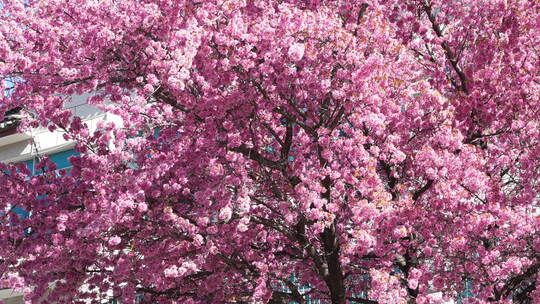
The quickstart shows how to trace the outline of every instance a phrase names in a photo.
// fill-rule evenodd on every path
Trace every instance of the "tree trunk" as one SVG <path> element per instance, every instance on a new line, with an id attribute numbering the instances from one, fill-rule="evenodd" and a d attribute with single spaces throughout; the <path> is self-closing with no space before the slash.
<path id="1" fill-rule="evenodd" d="M 323 233 L 324 246 L 326 254 L 326 260 L 328 268 L 328 275 L 325 279 L 327 285 L 330 291 L 331 300 L 332 304 L 346 304 L 346 300 L 344 278 L 339 258 L 340 247 L 335 234 L 335 226 L 333 225 L 325 230 Z"/>

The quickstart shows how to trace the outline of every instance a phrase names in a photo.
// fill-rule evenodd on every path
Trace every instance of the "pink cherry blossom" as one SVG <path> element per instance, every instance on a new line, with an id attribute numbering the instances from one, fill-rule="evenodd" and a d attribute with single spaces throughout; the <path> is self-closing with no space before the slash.
<path id="1" fill-rule="evenodd" d="M 305 50 L 305 45 L 301 43 L 295 43 L 291 44 L 288 50 L 288 55 L 290 59 L 296 62 L 296 61 L 300 61 L 303 58 Z"/>
<path id="2" fill-rule="evenodd" d="M 3 287 L 24 288 L 26 300 L 74 303 L 118 301 L 132 304 L 137 296 L 145 303 L 306 303 L 308 299 L 322 303 L 446 303 L 538 303 L 540 256 L 538 201 L 540 190 L 540 72 L 538 60 L 540 2 L 528 0 L 458 1 L 440 0 L 308 1 L 288 0 L 126 1 L 57 0 L 27 1 L 3 0 L 0 22 L 0 86 L 3 90 L 0 112 L 20 107 L 29 115 L 18 124 L 19 133 L 56 132 L 73 144 L 77 155 L 69 158 L 72 167 L 68 175 L 54 172 L 56 159 L 40 152 L 34 176 L 24 163 L 0 165 L 0 255 Z M 106 113 L 90 123 L 87 116 L 64 107 L 71 96 L 86 98 L 86 103 Z M 13 139 L 0 130 L 0 141 Z"/>

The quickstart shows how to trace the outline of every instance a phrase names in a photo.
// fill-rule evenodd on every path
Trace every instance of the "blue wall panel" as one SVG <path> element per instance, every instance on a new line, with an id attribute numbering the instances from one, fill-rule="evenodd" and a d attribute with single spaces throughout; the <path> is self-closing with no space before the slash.
<path id="1" fill-rule="evenodd" d="M 71 167 L 71 165 L 68 159 L 71 156 L 76 155 L 80 155 L 77 153 L 72 149 L 69 150 L 53 154 L 49 156 L 52 161 L 57 165 L 57 169 L 68 168 L 66 167 Z"/>
<path id="2" fill-rule="evenodd" d="M 68 158 L 73 155 L 80 155 L 72 149 L 60 152 L 49 155 L 50 159 L 57 165 L 57 169 L 63 169 L 71 166 L 70 162 L 69 162 Z M 19 207 L 15 207 L 11 210 L 16 214 L 22 219 L 26 218 L 30 215 L 29 212 Z M 30 171 L 34 174 L 38 174 L 40 173 L 33 170 L 35 164 L 37 164 L 37 159 L 32 159 L 24 162 Z"/>
<path id="3" fill-rule="evenodd" d="M 72 149 L 69 150 L 60 152 L 49 155 L 51 161 L 52 161 L 56 164 L 57 168 L 57 169 L 61 169 L 69 167 L 71 167 L 71 165 L 68 159 L 71 156 L 75 155 L 76 156 L 80 154 L 76 152 Z M 35 172 L 33 169 L 36 164 L 38 163 L 37 159 L 32 159 L 24 162 L 27 166 L 29 170 L 35 174 L 37 174 L 40 172 Z"/>

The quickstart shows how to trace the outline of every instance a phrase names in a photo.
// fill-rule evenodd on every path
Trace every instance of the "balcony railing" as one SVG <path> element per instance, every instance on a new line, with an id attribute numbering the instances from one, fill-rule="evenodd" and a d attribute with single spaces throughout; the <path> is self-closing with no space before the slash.
<path id="1" fill-rule="evenodd" d="M 23 116 L 21 113 L 22 108 L 20 107 L 16 107 L 4 113 L 4 117 L 0 122 L 0 137 L 11 135 L 15 133 L 16 133 L 17 127 L 20 123 Z"/>

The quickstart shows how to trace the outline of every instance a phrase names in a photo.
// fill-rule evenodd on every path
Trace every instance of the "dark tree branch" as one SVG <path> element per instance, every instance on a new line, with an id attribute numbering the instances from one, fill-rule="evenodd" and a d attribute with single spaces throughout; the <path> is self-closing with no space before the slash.
<path id="1" fill-rule="evenodd" d="M 365 14 L 369 5 L 366 3 L 362 3 L 360 8 L 358 12 L 357 19 L 357 25 L 359 25 L 361 20 Z M 357 26 L 354 31 L 353 34 L 354 36 L 358 36 L 357 35 L 358 26 Z"/>
<path id="2" fill-rule="evenodd" d="M 428 180 L 426 184 L 415 192 L 412 197 L 414 201 L 417 201 L 421 196 L 424 193 L 431 187 L 434 181 L 430 179 L 431 180 Z"/>
<path id="3" fill-rule="evenodd" d="M 293 299 L 300 304 L 306 304 L 306 302 L 304 298 L 300 292 L 299 292 L 297 287 L 294 283 L 289 280 L 283 280 L 289 289 L 291 290 Z"/>
<path id="4" fill-rule="evenodd" d="M 291 122 L 287 122 L 285 138 L 281 149 L 281 162 L 285 164 L 287 163 L 292 143 L 294 130 Z"/>
<path id="5" fill-rule="evenodd" d="M 454 83 L 456 82 L 451 79 L 454 86 L 460 91 L 466 94 L 469 94 L 469 91 L 467 87 L 467 78 L 465 74 L 459 65 L 458 60 L 454 53 L 451 49 L 446 41 L 443 41 L 441 44 L 446 56 L 452 67 L 458 76 L 460 80 L 460 84 Z M 439 24 L 436 21 L 434 13 L 433 15 L 431 4 L 424 5 L 424 9 L 432 26 L 433 30 L 437 36 L 437 37 L 442 38 L 443 34 Z"/>
<path id="6" fill-rule="evenodd" d="M 232 151 L 238 152 L 251 159 L 252 160 L 256 161 L 259 165 L 273 169 L 282 169 L 284 165 L 280 162 L 274 161 L 264 157 L 258 152 L 255 149 L 247 147 L 244 143 L 240 146 L 235 148 L 231 148 Z"/>
<path id="7" fill-rule="evenodd" d="M 348 300 L 363 304 L 378 304 L 378 302 L 373 300 L 366 299 L 355 297 L 347 297 Z"/>
<path id="8" fill-rule="evenodd" d="M 494 302 L 501 300 L 502 298 L 506 298 L 512 294 L 519 286 L 528 280 L 535 277 L 540 269 L 540 262 L 537 262 L 529 267 L 526 271 L 521 274 L 511 278 L 506 282 L 502 288 L 498 289 L 494 287 L 494 296 L 488 299 L 489 301 Z"/>

